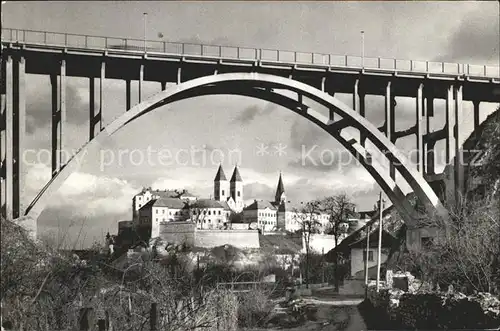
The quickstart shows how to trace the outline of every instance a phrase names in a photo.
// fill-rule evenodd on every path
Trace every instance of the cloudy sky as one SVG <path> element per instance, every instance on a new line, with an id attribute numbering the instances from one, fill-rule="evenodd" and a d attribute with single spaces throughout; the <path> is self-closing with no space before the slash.
<path id="1" fill-rule="evenodd" d="M 131 197 L 144 186 L 162 189 L 185 188 L 202 197 L 209 197 L 212 192 L 212 181 L 220 161 L 229 177 L 236 162 L 245 183 L 244 194 L 246 200 L 273 198 L 279 172 L 283 172 L 285 187 L 290 200 L 303 201 L 343 191 L 351 194 L 361 210 L 371 208 L 380 189 L 364 169 L 348 161 L 348 155 L 326 133 L 292 112 L 262 101 L 233 96 L 197 98 L 179 102 L 142 117 L 114 136 L 100 155 L 84 155 L 81 171 L 71 176 L 39 219 L 40 232 L 66 234 L 74 241 L 77 234 L 81 234 L 85 245 L 99 238 L 108 231 L 115 232 L 117 221 L 131 218 Z M 112 2 L 8 2 L 2 8 L 4 26 L 14 28 L 143 39 L 143 12 L 148 12 L 147 39 L 158 40 L 159 32 L 167 40 L 339 54 L 360 54 L 360 31 L 365 30 L 365 56 L 468 63 L 482 65 L 499 65 L 499 17 L 498 2 L 261 2 Z M 30 75 L 27 82 L 27 108 L 28 148 L 33 151 L 25 160 L 28 172 L 23 203 L 27 204 L 50 177 L 50 84 L 49 77 Z M 80 147 L 88 136 L 88 79 L 69 78 L 67 94 L 68 121 L 66 132 L 70 133 L 64 144 L 68 152 Z M 104 126 L 125 109 L 125 82 L 108 80 L 104 86 Z M 398 99 L 397 129 L 404 129 L 414 124 L 413 100 Z M 383 98 L 367 97 L 367 118 L 379 126 L 383 120 Z M 437 101 L 436 115 L 432 120 L 432 128 L 441 128 L 444 122 L 442 108 L 445 102 Z M 414 147 L 414 136 L 398 141 L 397 145 L 407 152 Z M 464 125 L 470 133 L 472 113 L 466 102 Z M 161 90 L 158 84 L 145 84 L 145 97 Z M 483 104 L 480 118 L 485 118 L 496 106 Z M 302 152 L 312 150 L 313 161 L 301 162 Z M 133 103 L 137 102 L 137 84 L 132 83 Z M 172 155 L 168 162 L 161 164 L 160 153 Z M 338 95 L 340 99 L 351 104 L 349 95 Z M 267 147 L 267 153 L 260 153 L 260 147 Z"/>

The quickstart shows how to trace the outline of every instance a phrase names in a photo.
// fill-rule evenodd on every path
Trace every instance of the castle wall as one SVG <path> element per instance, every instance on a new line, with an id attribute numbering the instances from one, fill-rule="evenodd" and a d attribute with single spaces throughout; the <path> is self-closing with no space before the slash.
<path id="1" fill-rule="evenodd" d="M 198 247 L 208 248 L 220 246 L 227 244 L 235 247 L 244 249 L 247 248 L 260 248 L 258 231 L 254 230 L 196 230 L 195 237 L 195 246 Z"/>
<path id="2" fill-rule="evenodd" d="M 195 223 L 191 222 L 161 222 L 160 225 L 160 230 L 159 237 L 164 241 L 168 243 L 176 244 L 180 244 L 185 243 L 189 246 L 195 246 Z"/>

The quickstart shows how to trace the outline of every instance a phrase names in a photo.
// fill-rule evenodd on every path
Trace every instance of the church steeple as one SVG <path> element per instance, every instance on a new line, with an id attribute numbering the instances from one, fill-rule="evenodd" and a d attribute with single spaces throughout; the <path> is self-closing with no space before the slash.
<path id="1" fill-rule="evenodd" d="M 275 202 L 278 203 L 279 203 L 285 200 L 285 192 L 284 185 L 282 179 L 282 175 L 280 171 L 280 174 L 276 191 L 275 198 Z"/>
<path id="2" fill-rule="evenodd" d="M 239 172 L 238 167 L 237 165 L 236 165 L 233 173 L 231 178 L 231 182 L 235 182 L 238 181 L 242 182 L 242 179 Z"/>
<path id="3" fill-rule="evenodd" d="M 226 177 L 222 167 L 222 165 L 220 165 L 217 173 L 214 179 L 214 199 L 218 201 L 226 201 L 229 196 L 229 184 Z"/>
<path id="4" fill-rule="evenodd" d="M 220 181 L 222 180 L 226 181 L 227 179 L 224 172 L 221 163 L 220 165 L 218 171 L 214 180 L 215 181 Z"/>
<path id="5" fill-rule="evenodd" d="M 233 200 L 235 204 L 235 210 L 240 211 L 243 209 L 243 182 L 238 169 L 238 166 L 236 165 L 233 172 L 230 182 L 230 195 Z"/>

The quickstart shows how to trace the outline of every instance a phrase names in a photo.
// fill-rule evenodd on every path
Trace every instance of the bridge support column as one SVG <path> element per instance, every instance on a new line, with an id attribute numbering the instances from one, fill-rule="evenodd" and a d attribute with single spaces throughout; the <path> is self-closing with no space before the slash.
<path id="1" fill-rule="evenodd" d="M 454 90 L 455 96 L 455 131 L 454 129 L 455 139 L 455 192 L 457 196 L 456 202 L 460 202 L 459 198 L 464 194 L 464 164 L 462 146 L 462 137 L 461 126 L 463 118 L 462 100 L 463 98 L 462 89 L 462 85 L 456 85 Z"/>
<path id="2" fill-rule="evenodd" d="M 139 74 L 139 78 L 138 95 L 138 102 L 140 103 L 142 101 L 143 91 L 144 69 L 144 64 L 141 64 L 140 67 Z"/>
<path id="3" fill-rule="evenodd" d="M 453 148 L 452 144 L 453 134 L 453 85 L 450 85 L 447 90 L 446 109 L 446 121 L 445 125 L 446 131 L 446 148 L 445 146 L 446 154 L 446 162 L 448 163 L 452 161 L 453 155 Z"/>
<path id="4" fill-rule="evenodd" d="M 25 77 L 25 57 L 14 58 L 13 77 L 14 110 L 13 123 L 14 130 L 13 145 L 13 219 L 19 218 L 22 214 L 21 198 L 24 188 L 26 172 L 26 168 L 24 160 L 24 154 L 26 130 L 26 100 Z"/>
<path id="5" fill-rule="evenodd" d="M 389 140 L 393 141 L 394 125 L 395 120 L 394 118 L 394 114 L 393 99 L 391 81 L 389 81 L 386 86 L 385 101 L 385 134 Z M 393 164 L 389 164 L 389 169 L 391 179 L 395 179 L 395 169 Z"/>
<path id="6" fill-rule="evenodd" d="M 128 111 L 131 107 L 131 81 L 130 79 L 126 79 L 125 84 L 126 82 L 126 111 Z"/>
<path id="7" fill-rule="evenodd" d="M 356 79 L 354 86 L 353 99 L 353 109 L 357 112 L 362 116 L 365 117 L 365 93 L 360 86 L 360 80 Z M 366 138 L 360 131 L 360 142 L 363 147 L 364 147 L 366 139 Z"/>
<path id="8" fill-rule="evenodd" d="M 425 150 L 425 154 L 426 170 L 425 170 L 427 174 L 435 174 L 435 141 L 431 142 L 432 141 L 428 141 L 424 144 Z M 426 98 L 426 134 L 429 134 L 430 130 L 430 117 L 434 115 L 434 98 L 432 94 L 428 94 Z"/>
<path id="9" fill-rule="evenodd" d="M 419 84 L 417 92 L 416 105 L 416 127 L 417 125 L 416 139 L 417 165 L 417 169 L 421 175 L 424 175 L 424 160 L 423 131 L 423 118 L 426 117 L 425 113 L 425 109 L 423 106 L 423 84 Z"/>
<path id="10" fill-rule="evenodd" d="M 52 176 L 55 176 L 62 167 L 64 162 L 63 157 L 63 150 L 64 146 L 63 139 L 63 126 L 65 125 L 66 113 L 66 105 L 65 101 L 66 93 L 66 86 L 65 82 L 66 70 L 66 63 L 64 59 L 60 63 L 60 68 L 59 77 L 56 73 L 51 75 L 52 94 Z"/>
<path id="11" fill-rule="evenodd" d="M 106 76 L 106 62 L 103 60 L 101 63 L 100 77 L 99 92 L 99 112 L 98 117 L 99 119 L 98 124 L 99 132 L 103 130 L 102 120 L 103 108 L 104 108 L 103 104 L 104 100 L 104 93 L 103 91 L 104 83 Z"/>
<path id="12" fill-rule="evenodd" d="M 5 211 L 6 189 L 5 187 L 6 183 L 5 171 L 6 159 L 6 150 L 7 146 L 6 139 L 6 77 L 6 62 L 3 58 L 1 63 L 0 70 L 1 68 L 0 85 L 0 216 L 6 217 Z"/>
<path id="13" fill-rule="evenodd" d="M 98 123 L 100 119 L 99 114 L 100 116 L 100 113 L 96 113 L 95 94 L 95 78 L 90 76 L 89 81 L 89 141 L 93 139 L 94 138 L 96 134 L 95 129 L 96 124 Z"/>
<path id="14" fill-rule="evenodd" d="M 13 60 L 11 56 L 8 56 L 5 62 L 5 84 L 6 88 L 5 99 L 5 108 L 4 115 L 5 135 L 4 133 L 5 141 L 5 159 L 3 163 L 3 167 L 5 172 L 5 200 L 4 204 L 5 208 L 5 217 L 9 220 L 13 220 L 13 150 L 12 145 L 14 134 L 14 106 L 13 75 Z"/>
<path id="15" fill-rule="evenodd" d="M 480 100 L 474 100 L 473 103 L 473 107 L 474 125 L 474 130 L 475 130 L 479 127 L 480 117 Z"/>
<path id="16" fill-rule="evenodd" d="M 394 93 L 392 93 L 390 100 L 390 117 L 391 121 L 389 123 L 389 127 L 391 134 L 391 142 L 395 144 L 397 139 L 395 133 L 396 129 L 395 122 L 396 122 L 395 113 L 396 102 Z M 390 169 L 390 175 L 391 179 L 395 179 L 396 174 L 394 165 L 391 162 Z"/>
<path id="17" fill-rule="evenodd" d="M 180 84 L 182 82 L 181 78 L 182 74 L 182 70 L 180 66 L 177 71 L 177 84 Z"/>

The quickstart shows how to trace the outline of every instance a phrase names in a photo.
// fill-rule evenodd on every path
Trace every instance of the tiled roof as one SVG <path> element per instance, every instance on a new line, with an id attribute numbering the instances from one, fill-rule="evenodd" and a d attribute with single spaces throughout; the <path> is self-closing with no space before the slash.
<path id="1" fill-rule="evenodd" d="M 196 197 L 196 196 L 186 191 L 186 192 L 180 195 L 180 197 Z"/>
<path id="2" fill-rule="evenodd" d="M 162 198 L 154 200 L 153 205 L 155 207 L 166 207 L 174 209 L 185 209 L 189 208 L 189 206 L 186 201 L 176 198 Z"/>
<path id="3" fill-rule="evenodd" d="M 220 165 L 218 171 L 214 180 L 215 181 L 227 180 L 227 179 L 223 170 L 222 165 Z"/>
<path id="4" fill-rule="evenodd" d="M 191 207 L 196 208 L 222 208 L 228 210 L 229 208 L 227 202 L 214 200 L 212 199 L 199 199 L 191 204 Z"/>
<path id="5" fill-rule="evenodd" d="M 276 206 L 272 203 L 268 201 L 258 200 L 254 200 L 254 202 L 246 207 L 245 206 L 245 210 L 262 210 L 268 208 L 272 210 L 276 210 Z"/>
<path id="6" fill-rule="evenodd" d="M 153 196 L 157 196 L 161 198 L 178 198 L 182 196 L 183 197 L 195 197 L 195 196 L 187 191 L 169 190 L 158 190 L 144 189 L 139 193 L 134 196 L 144 195 L 143 194 L 147 191 L 149 191 Z"/>
<path id="7" fill-rule="evenodd" d="M 239 172 L 237 165 L 234 170 L 233 174 L 231 178 L 231 182 L 240 181 L 242 181 L 242 179 Z"/>

